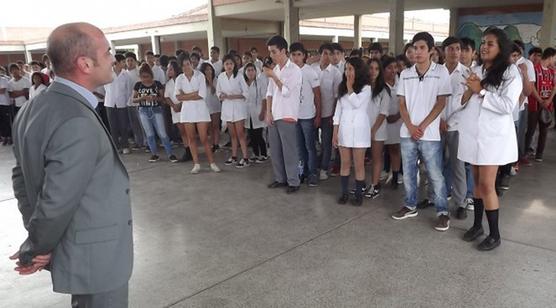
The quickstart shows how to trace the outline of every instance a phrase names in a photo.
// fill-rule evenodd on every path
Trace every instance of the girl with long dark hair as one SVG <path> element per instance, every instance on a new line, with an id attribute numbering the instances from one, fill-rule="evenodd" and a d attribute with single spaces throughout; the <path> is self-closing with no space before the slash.
<path id="1" fill-rule="evenodd" d="M 205 75 L 207 90 L 207 96 L 206 101 L 209 111 L 211 119 L 210 127 L 209 131 L 210 135 L 210 139 L 212 143 L 212 151 L 215 152 L 219 149 L 220 133 L 220 123 L 222 104 L 219 99 L 216 93 L 216 88 L 217 80 L 218 76 L 213 66 L 209 63 L 206 62 L 201 64 L 200 71 Z"/>
<path id="2" fill-rule="evenodd" d="M 341 195 L 337 202 L 344 205 L 349 200 L 348 187 L 352 158 L 355 171 L 355 198 L 352 202 L 353 205 L 358 206 L 362 205 L 363 190 L 365 186 L 365 168 L 364 164 L 365 152 L 371 145 L 371 125 L 367 110 L 371 101 L 371 88 L 369 85 L 369 76 L 367 66 L 362 59 L 353 57 L 347 60 L 342 82 L 340 83 L 338 97 L 339 97 L 333 119 L 334 129 L 332 142 L 334 147 L 339 148 L 341 160 Z"/>
<path id="3" fill-rule="evenodd" d="M 518 157 L 518 148 L 512 113 L 518 103 L 520 94 L 522 90 L 522 84 L 517 67 L 510 63 L 511 43 L 504 31 L 497 28 L 489 28 L 484 32 L 480 49 L 480 65 L 473 68 L 472 73 L 466 81 L 468 88 L 462 99 L 462 104 L 467 104 L 461 114 L 458 158 L 472 165 L 474 181 L 474 224 L 464 235 L 463 239 L 471 242 L 484 233 L 482 225 L 483 211 L 485 209 L 490 231 L 490 234 L 478 246 L 478 250 L 491 250 L 500 245 L 500 235 L 498 226 L 499 202 L 495 188 L 496 178 L 498 167 L 517 161 Z"/>

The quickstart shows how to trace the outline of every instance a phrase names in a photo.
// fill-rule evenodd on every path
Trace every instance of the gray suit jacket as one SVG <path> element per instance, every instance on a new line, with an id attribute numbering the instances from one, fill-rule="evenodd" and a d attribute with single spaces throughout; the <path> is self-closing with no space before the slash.
<path id="1" fill-rule="evenodd" d="M 84 97 L 70 87 L 55 81 L 50 87 L 20 110 L 14 124 L 14 151 L 17 165 L 13 170 L 13 187 L 28 235 L 20 250 L 20 261 L 29 265 L 34 256 L 52 252 L 50 268 L 55 292 L 74 294 L 95 294 L 117 289 L 127 283 L 131 275 L 133 258 L 132 222 L 129 189 L 129 177 L 112 140 L 98 115 Z"/>

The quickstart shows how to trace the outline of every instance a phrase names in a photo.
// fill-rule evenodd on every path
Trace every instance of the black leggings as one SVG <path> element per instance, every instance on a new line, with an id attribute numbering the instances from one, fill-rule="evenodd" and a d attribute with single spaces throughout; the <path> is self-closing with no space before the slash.
<path id="1" fill-rule="evenodd" d="M 1 105 L 0 108 L 0 136 L 5 138 L 7 137 L 11 137 L 12 133 L 11 134 L 11 130 L 13 119 L 13 107 L 11 106 L 7 106 Z"/>
<path id="2" fill-rule="evenodd" d="M 267 156 L 267 150 L 265 141 L 263 137 L 263 128 L 259 128 L 255 129 L 249 129 L 248 132 L 255 157 L 256 156 L 262 155 L 263 156 Z"/>

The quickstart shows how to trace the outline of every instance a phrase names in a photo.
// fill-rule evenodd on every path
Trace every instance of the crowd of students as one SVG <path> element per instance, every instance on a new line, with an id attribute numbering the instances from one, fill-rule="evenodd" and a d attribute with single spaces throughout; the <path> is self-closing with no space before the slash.
<path id="1" fill-rule="evenodd" d="M 193 161 L 192 174 L 201 172 L 199 140 L 212 172 L 221 172 L 213 153 L 221 150 L 221 134 L 229 136 L 230 156 L 222 163 L 240 168 L 267 161 L 271 157 L 274 179 L 269 188 L 286 187 L 287 194 L 297 192 L 303 182 L 312 188 L 332 176 L 340 176 L 339 204 L 362 205 L 364 197 L 375 199 L 382 193 L 384 183 L 389 183 L 394 190 L 403 182 L 406 194 L 404 205 L 391 217 L 400 220 L 417 216 L 417 210 L 435 206 L 438 219 L 434 227 L 438 231 L 449 230 L 450 216 L 465 220 L 468 211 L 474 211 L 474 225 L 464 234 L 464 240 L 473 241 L 484 233 L 482 226 L 483 212 L 487 216 L 490 232 L 477 248 L 490 251 L 501 243 L 498 225 L 498 194 L 509 188 L 509 180 L 522 166 L 531 164 L 530 157 L 542 163 L 548 129 L 554 112 L 556 49 L 532 48 L 525 59 L 525 47 L 521 41 L 510 41 L 502 29 L 490 28 L 484 32 L 479 52 L 472 39 L 449 37 L 438 47 L 429 33 L 417 33 L 400 55 L 386 55 L 380 43 L 372 43 L 368 49 L 353 49 L 348 57 L 339 43 L 323 43 L 313 55 L 299 41 L 289 45 L 282 36 L 274 36 L 267 42 L 269 57 L 260 59 L 256 47 L 242 54 L 232 50 L 222 57 L 217 46 L 210 48 L 210 58 L 205 59 L 201 49 L 196 47 L 189 51 L 177 50 L 175 56 L 157 55 L 147 50 L 141 63 L 133 52 L 115 55 L 113 82 L 95 90 L 99 103 L 97 109 L 122 155 L 142 148 L 151 154 L 149 162 L 159 161 L 159 141 L 169 162 Z M 0 119 L 2 143 L 11 144 L 11 121 L 21 106 L 47 88 L 54 76 L 46 56 L 42 62 L 16 63 L 0 69 Z M 171 142 L 183 144 L 185 153 L 181 159 L 176 158 Z M 422 201 L 418 199 L 419 182 L 427 182 L 427 196 Z M 367 164 L 371 164 L 371 179 L 365 178 Z M 350 189 L 350 174 L 353 167 L 355 183 Z M 538 125 L 537 145 L 532 148 Z M 450 214 L 449 199 L 455 205 Z"/>

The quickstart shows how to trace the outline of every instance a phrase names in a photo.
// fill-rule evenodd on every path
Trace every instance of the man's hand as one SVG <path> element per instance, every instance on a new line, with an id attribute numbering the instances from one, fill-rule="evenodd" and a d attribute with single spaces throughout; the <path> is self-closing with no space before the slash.
<path id="1" fill-rule="evenodd" d="M 16 263 L 17 267 L 14 270 L 18 272 L 21 275 L 29 275 L 41 270 L 49 264 L 51 260 L 51 252 L 50 254 L 37 256 L 32 260 L 32 264 L 24 266 L 18 261 Z M 19 251 L 13 255 L 8 258 L 11 260 L 19 260 Z"/>
<path id="2" fill-rule="evenodd" d="M 424 134 L 420 127 L 415 126 L 410 124 L 408 127 L 408 129 L 412 138 L 417 141 L 418 140 L 420 140 L 424 135 Z"/>
<path id="3" fill-rule="evenodd" d="M 448 126 L 447 122 L 441 119 L 440 126 L 440 132 L 443 133 L 447 132 L 448 130 Z"/>
<path id="4" fill-rule="evenodd" d="M 272 126 L 274 124 L 273 117 L 271 112 L 267 112 L 266 116 L 265 121 L 266 122 L 268 126 Z"/>
<path id="5" fill-rule="evenodd" d="M 334 148 L 338 148 L 338 137 L 337 133 L 334 133 L 332 139 L 332 145 Z"/>
<path id="6" fill-rule="evenodd" d="M 315 128 L 319 128 L 321 123 L 321 118 L 320 116 L 316 116 L 314 119 L 314 126 Z"/>

